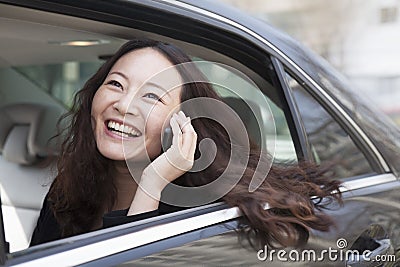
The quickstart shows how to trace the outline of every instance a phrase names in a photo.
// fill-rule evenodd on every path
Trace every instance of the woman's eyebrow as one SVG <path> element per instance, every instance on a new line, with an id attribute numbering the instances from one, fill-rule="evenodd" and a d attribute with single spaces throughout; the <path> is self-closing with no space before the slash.
<path id="1" fill-rule="evenodd" d="M 169 91 L 162 86 L 154 82 L 149 81 L 151 82 L 146 82 L 146 86 L 147 85 L 151 86 L 156 87 L 166 92 L 166 95 L 170 96 Z"/>
<path id="2" fill-rule="evenodd" d="M 114 72 L 110 72 L 109 75 L 115 74 L 123 77 L 124 79 L 129 80 L 127 76 L 123 73 L 118 71 L 112 71 Z"/>

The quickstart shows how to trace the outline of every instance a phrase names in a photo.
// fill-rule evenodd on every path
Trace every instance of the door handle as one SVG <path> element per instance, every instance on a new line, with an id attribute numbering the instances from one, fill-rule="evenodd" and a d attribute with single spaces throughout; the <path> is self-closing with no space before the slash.
<path id="1" fill-rule="evenodd" d="M 382 262 L 375 260 L 378 255 L 385 255 L 389 252 L 391 248 L 391 244 L 390 239 L 386 239 L 376 240 L 371 238 L 367 243 L 363 251 L 359 251 L 359 253 L 348 253 L 349 256 L 346 262 L 346 266 L 351 267 L 377 266 L 382 266 Z"/>

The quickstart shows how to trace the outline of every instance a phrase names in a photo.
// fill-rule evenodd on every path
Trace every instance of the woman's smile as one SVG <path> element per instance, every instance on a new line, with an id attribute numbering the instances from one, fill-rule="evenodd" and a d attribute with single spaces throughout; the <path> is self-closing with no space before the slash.
<path id="1" fill-rule="evenodd" d="M 141 131 L 135 127 L 131 125 L 127 125 L 126 123 L 116 120 L 109 119 L 111 120 L 105 120 L 105 128 L 106 134 L 112 137 L 116 137 L 126 139 L 134 138 L 139 137 L 143 134 L 142 133 Z"/>

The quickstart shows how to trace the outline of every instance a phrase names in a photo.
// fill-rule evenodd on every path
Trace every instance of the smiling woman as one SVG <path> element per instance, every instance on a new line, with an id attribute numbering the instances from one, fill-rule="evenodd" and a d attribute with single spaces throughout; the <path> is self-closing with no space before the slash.
<path id="1" fill-rule="evenodd" d="M 228 128 L 213 119 L 217 113 L 225 123 L 236 129 L 240 121 L 229 109 L 219 109 L 217 104 L 223 102 L 199 70 L 193 64 L 185 65 L 192 60 L 182 51 L 173 45 L 151 40 L 143 39 L 127 42 L 104 64 L 75 97 L 73 109 L 70 113 L 72 122 L 66 133 L 58 163 L 58 173 L 44 202 L 31 243 L 33 245 L 102 228 L 142 219 L 179 210 L 197 203 L 194 199 L 202 196 L 177 194 L 173 186 L 195 188 L 221 181 L 220 185 L 228 185 L 229 190 L 215 185 L 205 194 L 214 196 L 214 200 L 222 200 L 232 206 L 238 206 L 249 222 L 249 227 L 244 228 L 246 233 L 257 238 L 255 245 L 288 246 L 300 246 L 307 241 L 310 229 L 328 231 L 334 221 L 322 211 L 323 203 L 309 200 L 312 195 L 318 198 L 331 197 L 340 201 L 340 194 L 331 194 L 332 190 L 338 192 L 340 182 L 328 178 L 325 171 L 310 163 L 300 163 L 295 166 L 271 166 L 271 159 L 252 142 L 245 132 L 245 138 L 239 135 L 230 136 Z M 161 135 L 168 121 L 173 133 L 172 145 L 164 152 L 161 145 Z M 210 139 L 215 143 L 215 153 L 200 151 L 200 141 Z M 200 170 L 196 170 L 194 163 L 200 156 L 211 160 L 209 165 Z M 248 190 L 254 176 L 261 178 L 261 184 L 253 193 Z M 180 205 L 173 205 L 164 199 L 168 195 L 179 200 Z M 191 100 L 205 100 L 201 105 L 194 105 Z M 209 115 L 200 119 L 198 113 Z M 271 209 L 263 209 L 268 202 Z"/>
<path id="2" fill-rule="evenodd" d="M 161 86 L 153 86 L 156 84 L 145 82 L 158 73 L 173 66 L 161 53 L 151 48 L 144 48 L 127 54 L 117 61 L 94 96 L 92 106 L 92 125 L 98 149 L 103 156 L 113 160 L 124 160 L 128 158 L 135 161 L 144 161 L 147 154 L 152 160 L 161 153 L 161 134 L 163 125 L 170 113 L 179 106 L 180 101 L 181 87 L 175 88 L 167 94 Z M 124 152 L 123 145 L 129 150 Z M 157 62 L 157 64 L 150 64 L 150 62 Z M 175 78 L 179 78 L 178 72 Z"/>

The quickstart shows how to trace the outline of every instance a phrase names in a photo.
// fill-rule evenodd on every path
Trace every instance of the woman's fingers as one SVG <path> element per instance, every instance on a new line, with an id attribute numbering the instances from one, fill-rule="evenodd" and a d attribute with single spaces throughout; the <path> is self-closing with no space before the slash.
<path id="1" fill-rule="evenodd" d="M 195 147 L 197 139 L 197 135 L 191 123 L 190 118 L 185 116 L 185 115 L 181 110 L 177 115 L 177 120 L 179 124 L 182 134 L 181 142 L 180 151 L 185 158 L 192 161 L 194 157 Z"/>
<path id="2" fill-rule="evenodd" d="M 188 118 L 188 122 L 184 127 L 183 131 L 183 135 L 184 141 L 182 147 L 183 152 L 190 157 L 191 160 L 193 160 L 196 146 L 197 140 L 197 134 L 194 129 L 190 121 L 190 118 Z"/>
<path id="3" fill-rule="evenodd" d="M 150 164 L 158 174 L 169 182 L 173 181 L 184 173 L 192 168 L 194 160 L 194 156 L 196 145 L 197 135 L 193 127 L 190 122 L 190 118 L 186 117 L 182 111 L 180 114 L 175 114 L 171 117 L 170 122 L 173 135 L 172 145 L 169 149 Z"/>
<path id="4" fill-rule="evenodd" d="M 197 144 L 197 134 L 192 124 L 191 125 L 191 121 L 190 117 L 186 117 L 184 113 L 181 110 L 180 112 L 181 116 L 182 116 L 188 119 L 187 120 L 182 130 L 184 136 L 186 133 L 186 139 L 185 137 L 186 142 L 183 144 L 185 144 L 185 148 L 186 153 L 192 157 L 191 159 L 193 160 L 195 151 Z"/>
<path id="5" fill-rule="evenodd" d="M 181 146 L 182 132 L 180 126 L 178 122 L 177 115 L 175 114 L 171 117 L 170 122 L 170 124 L 172 131 L 173 134 L 172 145 L 178 148 Z"/>

